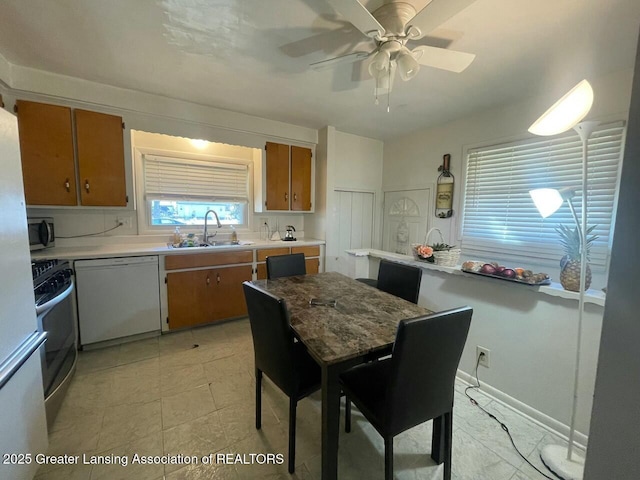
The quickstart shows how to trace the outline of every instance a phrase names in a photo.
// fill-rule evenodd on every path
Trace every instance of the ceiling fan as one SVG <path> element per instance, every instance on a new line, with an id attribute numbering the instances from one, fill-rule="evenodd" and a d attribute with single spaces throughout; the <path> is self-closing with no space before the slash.
<path id="1" fill-rule="evenodd" d="M 385 4 L 371 13 L 357 0 L 327 0 L 330 5 L 364 35 L 376 42 L 371 51 L 357 51 L 311 64 L 311 69 L 320 70 L 340 64 L 357 62 L 372 57 L 368 67 L 369 72 L 376 81 L 376 104 L 379 91 L 390 92 L 397 69 L 403 81 L 411 80 L 418 72 L 422 65 L 459 73 L 466 69 L 474 59 L 476 55 L 432 46 L 420 45 L 410 49 L 408 44 L 422 38 L 475 1 L 476 0 L 433 0 L 418 12 L 412 4 L 402 1 L 395 1 Z"/>

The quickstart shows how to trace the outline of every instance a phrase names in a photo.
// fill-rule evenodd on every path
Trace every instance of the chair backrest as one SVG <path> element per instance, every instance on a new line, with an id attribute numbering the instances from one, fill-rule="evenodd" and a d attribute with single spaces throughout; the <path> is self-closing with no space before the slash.
<path id="1" fill-rule="evenodd" d="M 292 254 L 266 257 L 267 277 L 269 279 L 274 279 L 284 277 L 299 275 L 306 275 L 306 269 L 305 256 L 303 253 Z"/>
<path id="2" fill-rule="evenodd" d="M 256 368 L 261 370 L 284 392 L 288 394 L 295 390 L 297 379 L 293 357 L 294 340 L 288 313 L 284 299 L 278 298 L 248 282 L 243 282 L 243 288 L 249 316 L 254 346 Z"/>
<path id="3" fill-rule="evenodd" d="M 380 263 L 378 274 L 377 288 L 381 290 L 416 304 L 418 303 L 419 293 L 422 275 L 422 271 L 420 268 L 389 261 L 383 259 Z"/>
<path id="4" fill-rule="evenodd" d="M 387 401 L 389 429 L 396 434 L 430 419 L 438 417 L 452 410 L 456 372 L 466 340 L 473 311 L 470 307 L 463 307 L 426 316 L 401 321 L 398 328 L 392 356 L 392 371 L 386 397 Z"/>

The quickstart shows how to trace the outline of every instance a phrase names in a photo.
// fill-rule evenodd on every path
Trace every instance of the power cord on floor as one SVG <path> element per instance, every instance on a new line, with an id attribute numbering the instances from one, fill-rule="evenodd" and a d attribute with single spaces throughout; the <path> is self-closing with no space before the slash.
<path id="1" fill-rule="evenodd" d="M 479 390 L 480 388 L 480 383 L 478 375 L 478 369 L 481 359 L 485 354 L 481 352 L 478 356 L 475 368 L 475 375 L 476 385 L 473 385 L 466 387 L 464 392 L 470 402 L 498 423 L 508 436 L 513 447 L 521 458 L 541 475 L 548 480 L 558 480 L 548 476 L 534 465 L 523 455 L 515 444 L 508 427 L 491 413 L 485 409 L 472 397 L 467 392 L 474 389 Z"/>
<path id="2" fill-rule="evenodd" d="M 77 238 L 91 236 L 103 234 L 109 232 L 118 228 L 124 224 L 120 221 L 115 227 L 99 232 L 92 233 L 79 235 L 69 236 L 56 236 L 56 238 L 67 239 Z"/>

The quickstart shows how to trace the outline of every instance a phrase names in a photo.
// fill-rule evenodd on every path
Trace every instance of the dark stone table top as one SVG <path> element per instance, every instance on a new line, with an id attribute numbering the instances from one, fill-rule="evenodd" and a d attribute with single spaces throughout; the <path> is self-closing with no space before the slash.
<path id="1" fill-rule="evenodd" d="M 291 324 L 296 334 L 318 361 L 325 364 L 333 364 L 378 350 L 382 350 L 394 342 L 399 320 L 425 315 L 433 312 L 427 309 L 369 286 L 336 272 L 327 272 L 314 275 L 287 277 L 271 280 L 260 280 L 252 282 L 257 286 L 277 296 L 285 299 L 290 315 Z M 336 300 L 336 306 L 321 306 L 308 304 L 311 298 Z"/>

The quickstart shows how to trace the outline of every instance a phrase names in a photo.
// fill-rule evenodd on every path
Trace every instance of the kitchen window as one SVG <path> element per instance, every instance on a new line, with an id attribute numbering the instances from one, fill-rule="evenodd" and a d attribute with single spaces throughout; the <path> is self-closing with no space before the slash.
<path id="1" fill-rule="evenodd" d="M 249 165 L 245 163 L 202 160 L 143 154 L 143 175 L 144 195 L 147 211 L 148 225 L 153 229 L 160 227 L 179 227 L 203 226 L 206 212 L 211 209 L 215 210 L 222 225 L 232 225 L 237 228 L 248 227 L 249 183 Z"/>
<path id="2" fill-rule="evenodd" d="M 582 142 L 576 133 L 572 131 L 562 136 L 543 139 L 533 139 L 472 149 L 468 151 L 462 222 L 462 246 L 466 254 L 482 256 L 514 256 L 530 260 L 557 260 L 564 255 L 556 229 L 560 223 L 574 229 L 575 224 L 566 203 L 553 215 L 545 219 L 540 216 L 529 195 L 530 189 L 543 188 L 581 187 Z M 599 126 L 589 139 L 588 170 L 588 226 L 597 225 L 593 233 L 599 237 L 590 250 L 590 264 L 606 266 L 611 241 L 625 129 L 622 122 Z M 580 195 L 573 199 L 577 212 L 581 209 Z"/>

